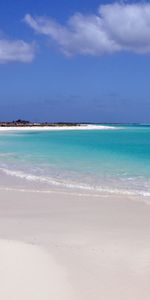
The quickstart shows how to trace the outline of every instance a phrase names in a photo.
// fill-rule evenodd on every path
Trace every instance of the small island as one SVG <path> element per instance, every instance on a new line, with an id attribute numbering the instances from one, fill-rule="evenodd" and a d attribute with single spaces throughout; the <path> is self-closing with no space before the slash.
<path id="1" fill-rule="evenodd" d="M 69 126 L 67 127 L 74 126 L 78 126 L 82 125 L 80 123 L 70 122 L 53 122 L 55 123 L 47 122 L 32 122 L 27 120 L 17 119 L 19 120 L 8 121 L 0 122 L 0 127 L 59 127 L 57 126 L 62 127 L 64 127 Z"/>
<path id="2" fill-rule="evenodd" d="M 106 127 L 119 126 L 125 125 L 126 126 L 149 126 L 149 124 L 131 123 L 117 123 L 99 122 L 100 123 L 95 122 L 91 123 L 91 122 L 53 122 L 33 122 L 28 120 L 18 119 L 17 120 L 9 121 L 0 121 L 0 127 L 7 127 L 5 128 L 12 127 L 18 127 L 20 128 L 25 127 L 29 128 L 30 127 L 37 128 L 35 127 L 41 128 L 41 127 L 45 128 L 50 127 L 56 128 L 57 127 L 69 127 L 90 126 L 96 126 L 96 128 L 98 128 L 97 126 L 101 127 L 102 129 L 104 126 Z"/>

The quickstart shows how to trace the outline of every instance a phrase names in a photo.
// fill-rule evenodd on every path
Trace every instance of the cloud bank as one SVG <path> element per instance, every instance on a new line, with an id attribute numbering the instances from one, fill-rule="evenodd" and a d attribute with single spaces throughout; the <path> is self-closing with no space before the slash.
<path id="1" fill-rule="evenodd" d="M 132 4 L 122 3 L 112 3 L 114 4 L 100 5 L 97 14 L 89 15 L 85 15 L 78 12 L 69 18 L 64 26 L 50 18 L 40 16 L 34 17 L 29 14 L 26 15 L 24 19 L 27 24 L 37 33 L 45 35 L 55 41 L 59 48 L 64 54 L 69 55 L 83 54 L 84 55 L 99 55 L 113 53 L 123 51 L 128 51 L 136 53 L 150 53 L 150 3 L 136 3 Z"/>
<path id="2" fill-rule="evenodd" d="M 32 62 L 33 58 L 34 60 L 35 52 L 35 43 L 27 43 L 22 40 L 10 40 L 3 38 L 4 39 L 0 39 L 0 63 L 17 62 L 21 62 L 25 63 Z"/>

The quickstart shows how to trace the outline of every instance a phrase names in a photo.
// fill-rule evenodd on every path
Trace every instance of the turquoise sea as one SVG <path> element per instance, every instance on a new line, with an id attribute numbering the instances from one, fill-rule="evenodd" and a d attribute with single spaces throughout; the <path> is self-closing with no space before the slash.
<path id="1" fill-rule="evenodd" d="M 67 187 L 68 189 L 77 188 L 81 190 L 101 192 L 142 195 L 146 197 L 150 197 L 150 126 L 130 126 L 116 125 L 115 129 L 101 130 L 86 130 L 56 131 L 22 131 L 0 132 L 0 187 L 12 185 L 17 188 L 18 185 L 38 189 L 50 190 L 52 188 L 63 188 Z"/>

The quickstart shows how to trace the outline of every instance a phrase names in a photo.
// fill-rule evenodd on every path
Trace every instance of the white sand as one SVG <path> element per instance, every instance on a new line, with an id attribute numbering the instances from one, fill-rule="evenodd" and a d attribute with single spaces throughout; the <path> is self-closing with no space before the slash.
<path id="1" fill-rule="evenodd" d="M 45 127 L 40 126 L 32 127 L 33 126 L 19 127 L 0 127 L 0 131 L 4 132 L 11 131 L 29 131 L 27 130 L 36 131 L 54 131 L 71 130 L 112 130 L 117 129 L 117 128 L 113 126 L 99 125 L 82 125 L 78 126 L 56 126 L 52 127 L 48 126 L 43 126 Z"/>
<path id="2" fill-rule="evenodd" d="M 43 300 L 59 300 L 57 299 L 70 300 L 71 298 L 70 287 L 68 283 L 66 274 L 63 269 L 63 268 L 56 264 L 54 260 L 47 252 L 36 246 L 26 244 L 19 242 L 0 240 L 0 299 L 5 300 L 25 300 L 30 299 Z"/>
<path id="3" fill-rule="evenodd" d="M 150 300 L 150 206 L 145 204 L 142 197 L 136 198 L 116 196 L 107 197 L 105 194 L 99 197 L 63 194 L 57 192 L 49 194 L 11 191 L 0 191 L 0 238 L 10 240 L 12 242 L 6 242 L 2 241 L 0 244 L 0 299 L 30 300 L 63 299 L 76 300 Z M 46 296 L 55 292 L 55 298 Z M 37 246 L 29 246 L 25 244 L 34 244 Z M 29 291 L 33 292 L 32 296 L 28 295 Z M 17 289 L 12 290 L 15 285 Z M 13 292 L 16 293 L 12 298 Z"/>

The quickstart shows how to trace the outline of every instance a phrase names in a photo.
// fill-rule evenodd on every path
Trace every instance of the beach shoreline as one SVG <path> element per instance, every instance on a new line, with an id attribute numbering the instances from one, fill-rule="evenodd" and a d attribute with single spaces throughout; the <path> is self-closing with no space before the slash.
<path id="1" fill-rule="evenodd" d="M 150 290 L 149 284 L 150 272 L 150 228 L 149 175 L 149 169 L 145 170 L 145 162 L 149 163 L 149 144 L 146 143 L 145 152 L 141 151 L 143 147 L 143 141 L 148 141 L 149 133 L 141 134 L 140 130 L 109 131 L 111 127 L 105 127 L 106 132 L 98 132 L 94 129 L 104 130 L 102 126 L 87 127 L 48 127 L 47 130 L 86 130 L 90 129 L 94 132 L 76 132 L 44 133 L 46 127 L 28 127 L 20 127 L 2 128 L 1 134 L 0 173 L 0 264 L 3 268 L 0 268 L 0 297 L 4 300 L 19 299 L 39 300 L 46 299 L 61 300 L 96 300 L 100 299 L 111 300 L 149 300 Z M 132 162 L 136 157 L 136 164 Z M 37 134 L 33 133 L 42 130 Z M 134 156 L 137 150 L 137 157 Z"/>

